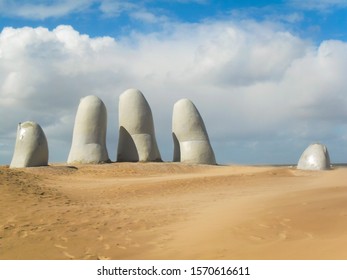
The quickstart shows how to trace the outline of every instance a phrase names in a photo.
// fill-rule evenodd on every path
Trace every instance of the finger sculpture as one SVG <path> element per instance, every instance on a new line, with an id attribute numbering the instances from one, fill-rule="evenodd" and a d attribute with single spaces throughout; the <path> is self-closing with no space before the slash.
<path id="1" fill-rule="evenodd" d="M 151 109 L 147 101 L 141 92 L 136 89 L 128 89 L 119 96 L 119 137 L 117 153 L 117 161 L 122 162 L 134 162 L 141 161 L 139 162 L 161 161 L 161 157 L 156 140 L 153 118 Z"/>
<path id="2" fill-rule="evenodd" d="M 40 166 L 48 166 L 48 156 L 49 156 L 47 139 L 40 125 L 34 122 L 29 121 L 18 124 L 16 141 L 15 148 L 12 160 L 9 168 L 35 167 Z"/>
<path id="3" fill-rule="evenodd" d="M 209 139 L 202 117 L 193 103 L 187 99 L 182 99 L 174 103 L 172 123 L 172 132 L 174 144 L 174 152 L 173 161 L 200 164 L 216 164 L 215 156 L 212 148 Z"/>
<path id="4" fill-rule="evenodd" d="M 107 113 L 105 105 L 100 98 L 91 95 L 81 99 L 75 119 L 71 149 L 67 161 L 69 163 L 99 163 L 110 162 L 106 145 L 107 119 Z"/>
<path id="5" fill-rule="evenodd" d="M 321 144 L 315 143 L 317 144 L 311 144 L 303 153 L 300 158 L 298 162 L 297 169 L 308 170 L 323 170 L 330 169 L 330 159 L 328 151 L 326 146 Z"/>

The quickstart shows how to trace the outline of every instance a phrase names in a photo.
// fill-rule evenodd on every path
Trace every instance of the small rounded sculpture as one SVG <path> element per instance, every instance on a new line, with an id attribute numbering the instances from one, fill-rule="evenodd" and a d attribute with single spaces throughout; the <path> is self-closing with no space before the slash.
<path id="1" fill-rule="evenodd" d="M 312 144 L 307 148 L 306 149 L 301 156 L 298 162 L 297 169 L 308 170 L 325 170 L 330 169 L 330 159 L 328 151 L 326 146 L 318 143 L 314 144 Z"/>
<path id="2" fill-rule="evenodd" d="M 34 122 L 29 121 L 18 124 L 16 141 L 15 148 L 12 160 L 9 168 L 35 167 L 40 166 L 48 166 L 48 145 L 46 137 L 40 125 Z"/>
<path id="3" fill-rule="evenodd" d="M 156 140 L 153 118 L 151 109 L 147 101 L 141 92 L 136 89 L 128 89 L 119 96 L 119 137 L 117 153 L 117 161 L 122 162 L 143 162 L 162 161 Z"/>
<path id="4" fill-rule="evenodd" d="M 69 163 L 81 163 L 85 164 L 92 163 L 101 163 L 110 162 L 106 145 L 107 119 L 107 113 L 105 105 L 100 98 L 91 95 L 83 98 L 80 101 L 75 119 L 71 149 L 67 161 Z"/>
<path id="5" fill-rule="evenodd" d="M 189 99 L 181 99 L 174 104 L 172 123 L 172 132 L 174 144 L 174 150 L 173 161 L 200 164 L 208 164 L 215 165 L 216 161 L 203 120 L 194 104 Z"/>

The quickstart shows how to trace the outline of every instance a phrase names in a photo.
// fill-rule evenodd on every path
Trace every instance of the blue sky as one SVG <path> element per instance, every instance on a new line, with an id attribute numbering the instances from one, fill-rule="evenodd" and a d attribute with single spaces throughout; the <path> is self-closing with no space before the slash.
<path id="1" fill-rule="evenodd" d="M 255 164 L 266 163 L 295 163 L 308 145 L 314 142 L 326 143 L 333 162 L 347 162 L 347 102 L 345 74 L 347 70 L 347 0 L 221 1 L 204 0 L 150 1 L 85 0 L 67 1 L 0 1 L 0 164 L 9 164 L 13 152 L 17 123 L 30 120 L 40 123 L 48 138 L 51 162 L 62 162 L 66 160 L 70 148 L 74 118 L 80 98 L 90 94 L 98 95 L 105 103 L 108 110 L 108 148 L 111 159 L 115 160 L 118 132 L 118 96 L 128 88 L 135 87 L 142 91 L 152 107 L 159 147 L 164 160 L 172 160 L 171 117 L 173 104 L 179 99 L 187 97 L 194 102 L 204 119 L 218 162 Z"/>
<path id="2" fill-rule="evenodd" d="M 146 32 L 156 31 L 162 28 L 161 24 L 150 18 L 153 17 L 165 17 L 168 21 L 177 22 L 199 23 L 203 21 L 230 18 L 249 18 L 260 21 L 277 21 L 285 25 L 292 31 L 301 36 L 307 36 L 313 40 L 332 39 L 346 39 L 345 28 L 347 24 L 347 1 L 341 0 L 311 0 L 307 1 L 291 0 L 274 1 L 266 0 L 232 0 L 226 1 L 218 0 L 186 0 L 170 1 L 166 0 L 160 1 L 117 1 L 89 0 L 75 1 L 71 4 L 67 1 L 14 1 L 0 0 L 1 17 L 0 22 L 1 26 L 11 26 L 15 27 L 30 26 L 44 26 L 51 29 L 61 24 L 71 25 L 80 32 L 94 36 L 121 36 L 133 31 Z M 142 13 L 142 19 L 133 15 Z"/>

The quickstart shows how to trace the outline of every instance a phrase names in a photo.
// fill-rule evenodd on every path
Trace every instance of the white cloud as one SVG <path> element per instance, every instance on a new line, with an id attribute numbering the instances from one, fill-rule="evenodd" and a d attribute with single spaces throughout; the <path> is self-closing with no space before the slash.
<path id="1" fill-rule="evenodd" d="M 166 19 L 164 16 L 155 13 L 146 9 L 145 3 L 134 1 L 106 0 L 76 0 L 72 1 L 66 0 L 60 1 L 54 0 L 50 1 L 38 0 L 25 2 L 17 0 L 12 1 L 6 0 L 0 0 L 0 15 L 37 20 L 44 20 L 50 18 L 59 18 L 71 15 L 72 14 L 81 13 L 100 12 L 105 17 L 117 17 L 124 13 L 126 13 L 133 19 L 152 24 L 162 21 Z"/>
<path id="2" fill-rule="evenodd" d="M 219 161 L 254 162 L 276 162 L 296 161 L 305 147 L 315 140 L 334 144 L 332 160 L 342 161 L 346 156 L 342 151 L 347 134 L 345 122 L 347 98 L 343 91 L 347 86 L 347 81 L 344 77 L 347 69 L 347 43 L 339 41 L 325 41 L 316 46 L 283 30 L 277 26 L 249 21 L 236 22 L 221 21 L 196 24 L 183 24 L 167 25 L 163 32 L 148 34 L 135 33 L 117 40 L 109 37 L 91 38 L 87 35 L 80 34 L 70 26 L 59 26 L 53 30 L 42 28 L 5 28 L 0 35 L 0 119 L 5 120 L 0 127 L 0 161 L 9 163 L 12 155 L 17 123 L 32 120 L 39 122 L 47 134 L 50 148 L 51 161 L 64 161 L 69 151 L 74 117 L 80 98 L 93 93 L 104 100 L 109 113 L 108 142 L 110 156 L 114 160 L 117 141 L 118 96 L 127 88 L 133 87 L 141 89 L 152 107 L 160 149 L 166 160 L 170 160 L 172 153 L 171 124 L 171 113 L 174 102 L 183 97 L 189 98 L 195 103 L 204 119 Z"/>
<path id="3" fill-rule="evenodd" d="M 121 13 L 130 11 L 138 9 L 138 4 L 133 3 L 129 1 L 101 0 L 99 4 L 99 8 L 100 10 L 105 16 L 110 17 L 116 17 L 120 15 Z"/>
<path id="4" fill-rule="evenodd" d="M 2 0 L 0 3 L 0 11 L 2 15 L 12 16 L 31 19 L 40 19 L 40 20 L 53 17 L 61 17 L 72 13 L 79 12 L 85 10 L 90 7 L 94 0 L 78 0 L 70 1 L 66 0 L 62 1 L 46 1 L 38 0 L 27 2 L 16 0 L 12 1 L 8 0 Z"/>
<path id="5" fill-rule="evenodd" d="M 316 10 L 320 11 L 324 13 L 328 12 L 332 9 L 341 8 L 347 8 L 347 2 L 344 0 L 304 0 L 306 1 L 298 0 L 289 0 L 288 2 L 294 7 L 299 9 L 310 10 Z"/>
<path id="6" fill-rule="evenodd" d="M 159 16 L 144 9 L 142 10 L 137 10 L 133 12 L 130 12 L 130 17 L 136 20 L 146 23 L 152 24 L 156 23 L 165 22 L 167 21 L 167 18 L 164 16 Z"/>

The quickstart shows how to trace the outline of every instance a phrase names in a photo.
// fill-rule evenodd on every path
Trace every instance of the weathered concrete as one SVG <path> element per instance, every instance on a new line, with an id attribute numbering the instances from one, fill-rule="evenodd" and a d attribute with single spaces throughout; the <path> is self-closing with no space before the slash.
<path id="1" fill-rule="evenodd" d="M 67 162 L 70 163 L 101 163 L 110 162 L 106 145 L 107 119 L 107 113 L 105 105 L 100 98 L 91 95 L 81 99 L 80 102 L 75 119 L 75 123 L 73 133 L 72 143 Z"/>
<path id="2" fill-rule="evenodd" d="M 174 145 L 174 154 L 173 159 L 174 161 L 199 164 L 216 164 L 216 160 L 202 117 L 193 103 L 187 99 L 181 99 L 175 103 L 173 110 L 172 126 L 172 130 Z"/>
<path id="3" fill-rule="evenodd" d="M 44 166 L 48 165 L 48 158 L 49 156 L 47 139 L 40 125 L 34 122 L 29 121 L 18 124 L 16 141 L 15 146 L 13 157 L 9 168 L 35 167 L 40 166 Z"/>
<path id="4" fill-rule="evenodd" d="M 308 170 L 325 170 L 330 169 L 330 159 L 328 151 L 326 146 L 318 143 L 314 144 L 312 144 L 307 148 L 306 149 L 301 156 L 298 162 L 297 169 Z"/>
<path id="5" fill-rule="evenodd" d="M 119 137 L 117 155 L 117 161 L 122 162 L 135 162 L 139 161 L 143 162 L 156 161 L 161 161 L 161 157 L 156 140 L 153 118 L 151 109 L 147 101 L 141 92 L 136 89 L 128 89 L 119 96 Z"/>

